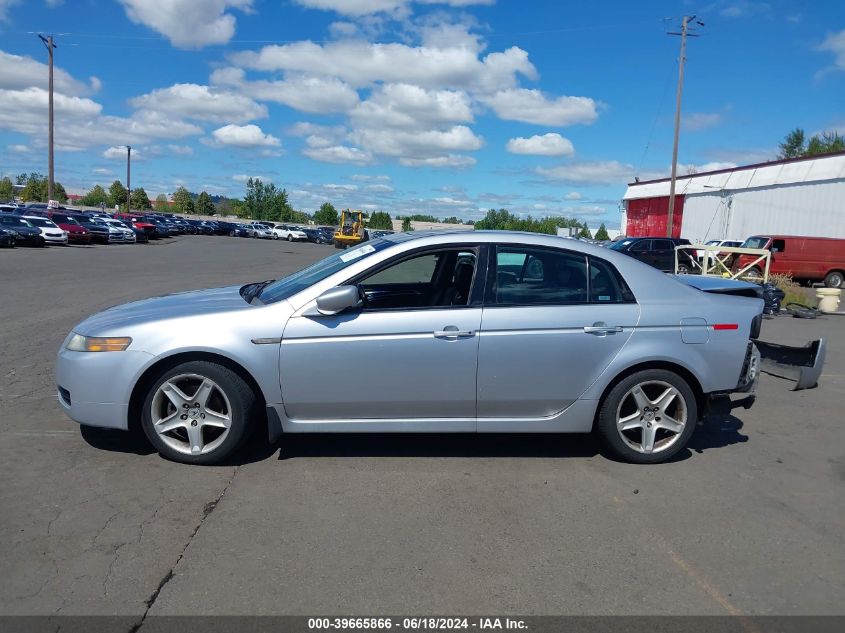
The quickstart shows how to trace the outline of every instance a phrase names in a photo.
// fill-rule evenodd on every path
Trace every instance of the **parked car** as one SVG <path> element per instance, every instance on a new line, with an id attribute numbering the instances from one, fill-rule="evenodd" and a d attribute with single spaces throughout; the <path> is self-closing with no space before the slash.
<path id="1" fill-rule="evenodd" d="M 68 244 L 79 244 L 86 245 L 91 243 L 92 237 L 90 231 L 83 226 L 64 210 L 52 210 L 46 209 L 46 204 L 43 210 L 31 206 L 27 208 L 28 214 L 36 215 L 48 218 L 68 234 Z"/>
<path id="2" fill-rule="evenodd" d="M 74 219 L 84 228 L 90 232 L 92 241 L 107 245 L 110 244 L 123 242 L 124 237 L 123 232 L 116 228 L 101 224 L 94 219 L 82 214 L 74 214 L 70 216 Z"/>
<path id="3" fill-rule="evenodd" d="M 40 229 L 34 226 L 21 216 L 10 214 L 2 214 L 0 217 L 0 226 L 8 230 L 12 230 L 16 233 L 15 240 L 16 245 L 26 245 L 39 247 L 43 247 L 46 243 L 44 238 L 41 233 Z"/>
<path id="4" fill-rule="evenodd" d="M 75 420 L 86 425 L 126 429 L 138 422 L 152 445 L 168 459 L 197 464 L 218 463 L 236 450 L 265 411 L 270 438 L 302 432 L 523 432 L 586 433 L 595 429 L 615 455 L 635 463 L 667 461 L 686 446 L 711 394 L 753 393 L 760 363 L 755 341 L 762 321 L 763 302 L 753 284 L 695 276 L 671 277 L 616 251 L 546 235 L 493 231 L 420 232 L 391 235 L 339 252 L 282 279 L 169 295 L 113 307 L 76 324 L 60 348 L 55 369 L 60 406 Z M 824 352 L 821 348 L 812 369 L 817 381 Z"/>
<path id="5" fill-rule="evenodd" d="M 285 239 L 290 242 L 295 241 L 305 241 L 308 239 L 305 232 L 285 224 L 275 224 L 272 229 L 273 239 Z"/>
<path id="6" fill-rule="evenodd" d="M 617 252 L 626 254 L 665 272 L 674 272 L 675 258 L 675 245 L 690 244 L 689 240 L 683 238 L 639 237 L 637 238 L 628 238 L 614 242 L 607 247 Z M 678 272 L 686 273 L 694 269 L 694 263 L 691 254 L 687 251 L 679 251 L 678 256 Z"/>
<path id="7" fill-rule="evenodd" d="M 742 240 L 710 240 L 705 243 L 705 245 L 714 247 L 718 246 L 733 247 L 739 247 L 743 244 Z M 701 249 L 695 249 L 695 255 L 696 259 L 701 260 L 704 256 L 705 251 Z M 720 254 L 720 250 L 711 251 L 711 256 Z"/>
<path id="8" fill-rule="evenodd" d="M 308 242 L 319 244 L 333 244 L 333 233 L 329 235 L 317 228 L 311 227 L 303 227 L 301 230 L 306 236 Z"/>
<path id="9" fill-rule="evenodd" d="M 250 229 L 250 236 L 254 238 L 267 239 L 276 239 L 271 224 L 266 224 L 257 222 L 253 222 L 248 225 Z"/>
<path id="10" fill-rule="evenodd" d="M 0 246 L 10 248 L 14 248 L 17 234 L 14 230 L 3 228 L 2 224 L 0 224 Z"/>
<path id="11" fill-rule="evenodd" d="M 51 220 L 47 218 L 39 216 L 21 216 L 28 222 L 39 229 L 47 244 L 68 245 L 68 234 Z"/>
<path id="12" fill-rule="evenodd" d="M 154 229 L 154 236 L 161 238 L 168 238 L 173 236 L 173 232 L 169 226 L 159 218 L 152 216 L 142 216 L 143 221 L 152 225 Z"/>
<path id="13" fill-rule="evenodd" d="M 157 233 L 155 225 L 144 220 L 143 217 L 136 214 L 116 213 L 112 217 L 133 229 L 137 235 L 141 230 L 147 238 L 147 242 L 151 239 L 156 239 L 161 236 Z"/>
<path id="14" fill-rule="evenodd" d="M 790 274 L 794 279 L 809 282 L 823 281 L 825 286 L 833 288 L 842 288 L 845 284 L 845 239 L 780 235 L 759 235 L 748 238 L 741 246 L 748 248 L 768 249 L 771 253 L 769 273 L 781 273 Z M 734 270 L 740 270 L 751 263 L 757 258 L 753 255 L 739 255 L 734 263 Z M 763 269 L 756 266 L 749 271 L 752 277 L 762 277 Z"/>
<path id="15" fill-rule="evenodd" d="M 122 235 L 122 241 L 125 243 L 135 243 L 137 240 L 135 230 L 131 229 L 121 222 L 120 221 L 110 217 L 100 217 L 92 219 L 94 220 L 92 221 L 102 226 L 119 231 Z"/>
<path id="16" fill-rule="evenodd" d="M 251 237 L 252 233 L 252 229 L 250 225 L 244 224 L 236 223 L 230 228 L 229 235 L 233 237 Z"/>

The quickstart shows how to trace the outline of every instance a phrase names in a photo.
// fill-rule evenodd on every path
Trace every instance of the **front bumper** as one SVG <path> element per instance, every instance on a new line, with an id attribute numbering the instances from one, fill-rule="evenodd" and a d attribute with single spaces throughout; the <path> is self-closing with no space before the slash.
<path id="1" fill-rule="evenodd" d="M 133 385 L 153 356 L 145 352 L 128 350 L 121 352 L 74 352 L 67 350 L 63 346 L 57 357 L 55 371 L 58 400 L 61 407 L 72 419 L 82 425 L 128 430 L 128 407 Z"/>

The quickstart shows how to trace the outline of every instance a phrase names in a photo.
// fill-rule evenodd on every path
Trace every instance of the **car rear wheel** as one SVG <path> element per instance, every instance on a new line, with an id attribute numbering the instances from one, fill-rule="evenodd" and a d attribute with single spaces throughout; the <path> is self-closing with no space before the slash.
<path id="1" fill-rule="evenodd" d="M 824 285 L 829 288 L 842 288 L 845 283 L 845 276 L 842 271 L 830 271 L 826 276 L 824 280 Z"/>
<path id="2" fill-rule="evenodd" d="M 692 390 L 684 379 L 674 372 L 660 369 L 647 369 L 635 373 L 620 381 L 606 396 L 601 406 L 597 424 L 597 429 L 605 443 L 615 455 L 628 462 L 646 464 L 663 462 L 669 459 L 685 447 L 694 431 L 698 416 L 696 400 Z"/>
<path id="3" fill-rule="evenodd" d="M 177 462 L 196 464 L 215 464 L 232 454 L 241 444 L 256 413 L 257 399 L 249 386 L 238 374 L 225 367 L 208 361 L 191 361 L 164 371 L 149 389 L 144 401 L 141 421 L 145 435 L 162 456 Z"/>
<path id="4" fill-rule="evenodd" d="M 293 240 L 293 238 L 291 234 L 289 234 L 286 239 L 287 239 L 288 242 L 292 242 Z"/>

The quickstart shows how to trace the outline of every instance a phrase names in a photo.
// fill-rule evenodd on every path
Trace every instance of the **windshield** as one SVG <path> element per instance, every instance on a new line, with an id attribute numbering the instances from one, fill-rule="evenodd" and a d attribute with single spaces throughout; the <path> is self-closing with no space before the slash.
<path id="1" fill-rule="evenodd" d="M 56 225 L 51 221 L 46 219 L 38 218 L 25 218 L 29 223 L 35 226 L 42 227 L 55 227 Z"/>
<path id="2" fill-rule="evenodd" d="M 755 236 L 747 239 L 742 245 L 743 248 L 750 248 L 761 249 L 765 248 L 769 241 L 769 237 Z"/>
<path id="3" fill-rule="evenodd" d="M 635 240 L 620 240 L 609 245 L 609 248 L 615 250 L 621 250 L 628 245 L 632 243 Z"/>
<path id="4" fill-rule="evenodd" d="M 2 217 L 2 223 L 6 225 L 22 226 L 33 227 L 30 223 L 22 218 L 14 217 Z"/>
<path id="5" fill-rule="evenodd" d="M 335 273 L 340 271 L 363 258 L 385 249 L 396 244 L 394 242 L 382 239 L 369 241 L 355 248 L 336 253 L 308 267 L 281 279 L 269 285 L 258 295 L 258 299 L 265 304 L 273 303 L 286 299 Z"/>

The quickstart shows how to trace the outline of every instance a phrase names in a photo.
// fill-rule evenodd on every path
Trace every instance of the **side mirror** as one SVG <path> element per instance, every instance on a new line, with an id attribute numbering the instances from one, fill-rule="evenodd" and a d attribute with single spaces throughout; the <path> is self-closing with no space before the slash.
<path id="1" fill-rule="evenodd" d="M 318 313 L 328 316 L 338 314 L 348 309 L 361 307 L 363 303 L 358 286 L 349 285 L 347 286 L 338 286 L 330 289 L 322 293 L 316 300 Z"/>

